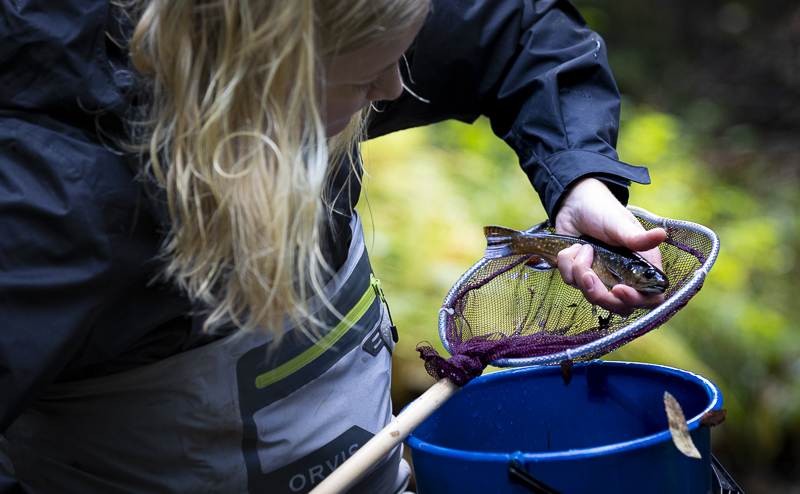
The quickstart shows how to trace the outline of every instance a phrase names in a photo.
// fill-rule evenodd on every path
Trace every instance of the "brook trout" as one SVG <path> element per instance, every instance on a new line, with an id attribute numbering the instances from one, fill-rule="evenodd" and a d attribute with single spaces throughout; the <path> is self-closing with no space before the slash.
<path id="1" fill-rule="evenodd" d="M 636 253 L 624 248 L 611 246 L 590 237 L 574 237 L 554 234 L 547 231 L 537 231 L 533 233 L 527 233 L 500 226 L 488 226 L 483 229 L 488 242 L 484 255 L 485 259 L 494 259 L 512 255 L 533 255 L 526 264 L 537 270 L 550 270 L 558 267 L 557 257 L 559 252 L 577 243 L 591 245 L 594 251 L 592 268 L 604 284 L 609 288 L 621 283 L 632 287 L 645 294 L 662 294 L 669 286 L 668 279 L 661 270 Z"/>

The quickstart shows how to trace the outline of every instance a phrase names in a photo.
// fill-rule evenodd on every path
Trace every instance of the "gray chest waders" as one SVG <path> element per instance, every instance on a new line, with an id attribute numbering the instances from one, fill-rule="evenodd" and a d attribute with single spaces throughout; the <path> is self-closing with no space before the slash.
<path id="1" fill-rule="evenodd" d="M 392 342 L 389 319 L 374 282 L 357 215 L 351 224 L 353 238 L 347 262 L 325 288 L 335 308 L 346 317 L 342 321 L 325 308 L 316 313 L 329 327 L 317 345 L 289 330 L 276 348 L 264 334 L 235 334 L 205 346 L 129 371 L 101 378 L 52 385 L 6 432 L 7 444 L 0 446 L 0 466 L 10 459 L 15 475 L 39 492 L 109 493 L 114 492 L 148 492 L 306 493 L 392 419 L 389 394 Z M 403 490 L 410 473 L 399 448 L 350 492 L 391 493 Z"/>

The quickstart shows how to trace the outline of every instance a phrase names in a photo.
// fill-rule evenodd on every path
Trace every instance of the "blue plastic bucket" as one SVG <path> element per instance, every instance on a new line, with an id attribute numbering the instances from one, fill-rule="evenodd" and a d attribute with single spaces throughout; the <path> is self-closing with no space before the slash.
<path id="1" fill-rule="evenodd" d="M 484 375 L 469 383 L 412 433 L 406 441 L 411 450 L 418 494 L 473 493 L 531 493 L 509 471 L 509 465 L 514 459 L 534 478 L 565 494 L 599 493 L 708 494 L 711 488 L 711 466 L 710 429 L 698 427 L 701 416 L 710 410 L 722 407 L 722 397 L 716 386 L 705 378 L 691 372 L 651 364 L 596 361 L 575 367 L 571 383 L 565 388 L 559 367 L 534 367 L 510 370 Z M 687 419 L 693 442 L 701 453 L 702 459 L 689 458 L 680 453 L 671 440 L 663 399 L 664 391 L 671 393 L 681 406 Z"/>

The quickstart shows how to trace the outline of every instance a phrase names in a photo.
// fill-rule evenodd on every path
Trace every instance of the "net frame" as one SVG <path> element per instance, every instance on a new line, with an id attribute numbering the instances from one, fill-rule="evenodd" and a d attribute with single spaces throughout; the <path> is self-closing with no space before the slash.
<path id="1" fill-rule="evenodd" d="M 688 281 L 668 299 L 642 317 L 612 333 L 585 344 L 555 353 L 525 358 L 505 358 L 492 361 L 490 365 L 497 367 L 519 367 L 550 364 L 576 359 L 594 353 L 607 353 L 664 323 L 687 303 L 690 298 L 700 289 L 719 253 L 720 244 L 718 236 L 709 228 L 699 224 L 683 220 L 678 220 L 662 217 L 636 206 L 628 206 L 627 209 L 638 218 L 667 231 L 671 228 L 685 230 L 705 236 L 712 243 L 709 253 Z M 449 315 L 448 308 L 452 307 L 455 298 L 476 273 L 491 260 L 482 258 L 463 274 L 447 294 L 440 310 L 438 324 L 439 335 L 446 351 L 453 356 L 447 337 Z M 526 232 L 536 231 L 538 227 L 533 227 Z"/>

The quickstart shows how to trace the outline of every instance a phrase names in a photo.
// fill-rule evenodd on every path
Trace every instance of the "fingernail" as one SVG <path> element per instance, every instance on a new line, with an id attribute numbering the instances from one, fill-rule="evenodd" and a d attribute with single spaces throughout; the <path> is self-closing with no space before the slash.
<path id="1" fill-rule="evenodd" d="M 583 279 L 584 285 L 587 290 L 591 290 L 593 288 L 594 284 L 593 278 L 589 275 L 587 274 Z"/>

